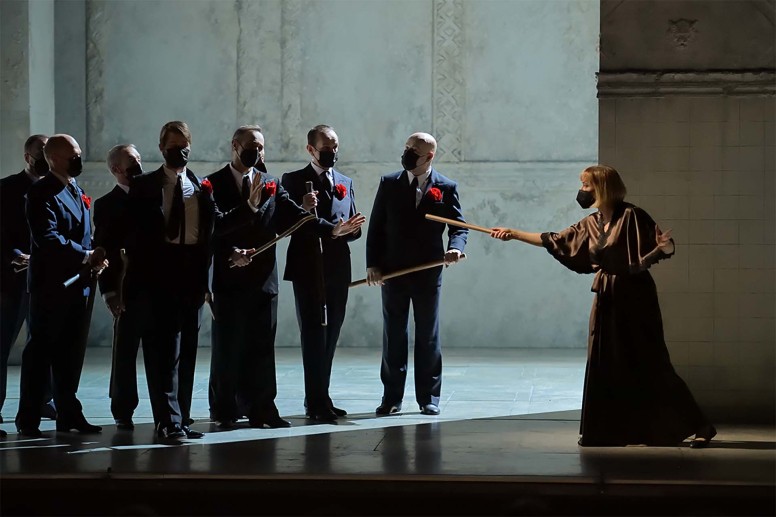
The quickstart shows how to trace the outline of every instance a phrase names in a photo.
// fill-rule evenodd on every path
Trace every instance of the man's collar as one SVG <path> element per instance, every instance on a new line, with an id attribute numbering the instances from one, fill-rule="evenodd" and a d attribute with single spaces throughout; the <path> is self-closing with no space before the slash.
<path id="1" fill-rule="evenodd" d="M 126 193 L 128 194 L 129 192 L 130 187 L 129 186 L 118 183 L 115 185 L 118 187 Z"/>
<path id="2" fill-rule="evenodd" d="M 248 169 L 245 173 L 243 173 L 235 168 L 231 162 L 228 164 L 233 175 L 237 177 L 241 177 L 245 175 L 246 174 L 251 175 L 252 171 L 253 171 L 253 167 L 249 168 Z"/>
<path id="3" fill-rule="evenodd" d="M 57 173 L 52 170 L 51 172 L 50 170 L 50 174 L 52 174 L 58 179 L 66 186 L 70 183 L 71 183 L 72 178 L 69 178 L 65 176 L 63 176 Z"/>
<path id="4" fill-rule="evenodd" d="M 418 176 L 417 177 L 419 186 L 420 185 L 422 185 L 430 177 L 433 168 L 429 168 L 426 172 Z M 415 178 L 411 172 L 407 170 L 407 177 L 409 182 L 412 183 L 413 178 Z"/>
<path id="5" fill-rule="evenodd" d="M 187 170 L 185 166 L 182 171 L 178 173 L 177 173 L 172 169 L 168 168 L 166 164 L 162 164 L 164 165 L 162 166 L 165 176 L 171 179 L 176 179 L 176 176 L 181 176 L 185 177 Z"/>
<path id="6" fill-rule="evenodd" d="M 313 161 L 309 162 L 319 177 L 322 173 L 327 172 L 331 174 L 333 174 L 333 168 L 331 168 L 325 169 L 319 166 Z"/>

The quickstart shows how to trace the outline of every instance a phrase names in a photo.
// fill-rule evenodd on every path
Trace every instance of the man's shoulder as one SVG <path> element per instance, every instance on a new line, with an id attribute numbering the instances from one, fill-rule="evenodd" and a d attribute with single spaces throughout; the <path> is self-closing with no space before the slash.
<path id="1" fill-rule="evenodd" d="M 404 172 L 404 170 L 399 170 L 401 171 L 397 171 L 385 174 L 381 176 L 381 181 L 397 181 L 403 176 Z"/>
<path id="2" fill-rule="evenodd" d="M 125 197 L 127 196 L 121 188 L 117 186 L 113 186 L 115 187 L 105 194 L 94 200 L 95 211 L 99 208 L 105 206 L 109 206 L 121 201 Z"/>
<path id="3" fill-rule="evenodd" d="M 432 178 L 433 183 L 438 184 L 454 186 L 457 186 L 457 182 L 445 176 L 435 169 L 432 169 Z"/>
<path id="4" fill-rule="evenodd" d="M 229 164 L 226 164 L 225 166 L 218 170 L 209 174 L 204 178 L 214 182 L 222 182 L 231 177 L 232 175 Z"/>
<path id="5" fill-rule="evenodd" d="M 20 187 L 24 185 L 32 184 L 30 179 L 29 181 L 29 177 L 25 171 L 22 171 L 17 173 L 4 177 L 0 180 L 0 188 L 7 189 L 12 189 Z"/>
<path id="6" fill-rule="evenodd" d="M 27 192 L 28 199 L 38 199 L 44 197 L 50 197 L 55 195 L 65 188 L 64 184 L 52 173 L 49 173 L 31 185 Z"/>
<path id="7" fill-rule="evenodd" d="M 287 177 L 290 179 L 298 179 L 306 174 L 311 167 L 311 165 L 309 164 L 304 167 L 300 169 L 292 171 L 287 172 L 283 174 L 283 177 Z"/>

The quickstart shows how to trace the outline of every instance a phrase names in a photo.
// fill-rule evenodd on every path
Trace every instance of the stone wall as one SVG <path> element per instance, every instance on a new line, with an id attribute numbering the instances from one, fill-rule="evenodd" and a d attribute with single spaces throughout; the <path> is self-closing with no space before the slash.
<path id="1" fill-rule="evenodd" d="M 673 363 L 701 403 L 715 418 L 773 422 L 776 366 L 775 290 L 776 192 L 774 114 L 776 110 L 774 63 L 774 2 L 603 1 L 601 5 L 601 71 L 599 77 L 600 116 L 599 159 L 618 168 L 628 187 L 631 201 L 647 209 L 663 228 L 672 228 L 677 245 L 677 254 L 654 271 L 660 296 L 666 336 Z"/>
<path id="2" fill-rule="evenodd" d="M 241 124 L 258 123 L 265 129 L 269 169 L 277 175 L 305 164 L 305 131 L 318 122 L 336 127 L 341 143 L 340 169 L 354 177 L 358 206 L 368 217 L 379 175 L 397 170 L 406 137 L 418 129 L 435 133 L 440 143 L 437 168 L 459 182 L 466 219 L 481 225 L 503 224 L 534 230 L 559 230 L 584 216 L 574 202 L 579 169 L 597 160 L 595 73 L 597 69 L 598 3 L 594 1 L 422 0 L 357 1 L 263 0 L 166 0 L 162 2 L 56 0 L 56 130 L 76 134 L 89 161 L 81 182 L 92 196 L 99 196 L 113 186 L 102 162 L 108 149 L 119 142 L 136 142 L 149 169 L 158 165 L 157 133 L 164 121 L 185 119 L 193 130 L 192 169 L 201 174 L 212 172 L 228 160 L 230 134 Z M 493 241 L 483 233 L 470 235 L 469 261 L 446 271 L 442 315 L 443 346 L 474 347 L 584 347 L 591 279 L 566 271 L 539 248 Z M 381 313 L 378 289 L 353 289 L 341 345 L 381 347 Z M 278 346 L 299 346 L 290 284 L 282 283 L 280 298 Z M 98 302 L 92 328 L 92 344 L 110 344 L 110 318 Z M 364 238 L 352 246 L 354 277 L 364 274 Z M 202 344 L 209 344 L 207 321 L 202 332 Z M 286 248 L 278 249 L 282 267 Z"/>

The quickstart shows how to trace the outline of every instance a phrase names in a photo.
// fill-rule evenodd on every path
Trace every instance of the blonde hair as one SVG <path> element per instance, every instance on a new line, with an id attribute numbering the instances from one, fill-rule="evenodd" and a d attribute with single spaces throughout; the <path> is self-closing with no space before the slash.
<path id="1" fill-rule="evenodd" d="M 172 121 L 165 124 L 160 131 L 160 137 L 159 141 L 160 145 L 164 146 L 166 142 L 168 134 L 172 132 L 180 135 L 184 137 L 189 145 L 191 145 L 192 141 L 191 133 L 187 124 L 181 121 Z"/>
<path id="2" fill-rule="evenodd" d="M 624 200 L 627 190 L 625 185 L 616 169 L 605 165 L 595 165 L 585 168 L 579 176 L 582 181 L 589 181 L 594 190 L 596 202 L 593 206 L 597 207 L 606 206 L 611 206 Z"/>

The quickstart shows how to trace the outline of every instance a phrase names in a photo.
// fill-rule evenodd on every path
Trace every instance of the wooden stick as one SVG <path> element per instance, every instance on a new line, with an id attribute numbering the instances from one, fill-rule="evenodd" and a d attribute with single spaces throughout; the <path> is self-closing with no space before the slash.
<path id="1" fill-rule="evenodd" d="M 396 271 L 382 276 L 383 281 L 420 271 L 444 265 L 446 264 L 446 260 L 442 259 Z M 349 284 L 350 288 L 367 284 L 367 278 L 355 281 L 354 281 Z M 459 258 L 459 262 L 467 258 L 466 254 L 461 254 Z"/>
<path id="2" fill-rule="evenodd" d="M 265 244 L 258 248 L 253 249 L 248 253 L 248 257 L 252 258 L 270 248 L 284 238 L 292 234 L 308 221 L 316 219 L 315 214 L 309 214 L 304 217 L 287 230 Z M 232 268 L 236 267 L 233 262 L 229 267 Z"/>
<path id="3" fill-rule="evenodd" d="M 427 219 L 451 225 L 456 226 L 462 227 L 481 232 L 491 234 L 491 229 L 476 225 L 471 224 L 464 222 L 446 218 L 430 214 L 426 214 L 425 216 Z"/>

